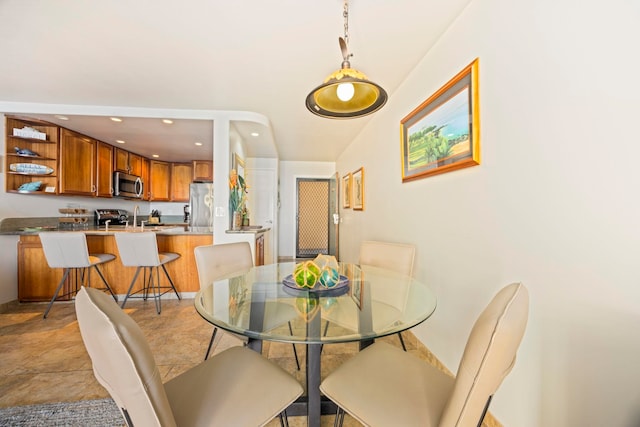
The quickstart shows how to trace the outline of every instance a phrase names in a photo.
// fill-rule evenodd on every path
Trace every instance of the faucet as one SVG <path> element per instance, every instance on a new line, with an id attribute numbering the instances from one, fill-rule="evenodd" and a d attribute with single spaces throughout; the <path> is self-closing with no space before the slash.
<path id="1" fill-rule="evenodd" d="M 110 220 L 106 220 L 105 223 L 105 232 L 108 232 L 109 224 L 112 221 Z"/>
<path id="2" fill-rule="evenodd" d="M 137 205 L 135 205 L 133 211 L 134 216 L 133 223 L 133 228 L 135 229 L 137 222 L 137 215 L 139 212 L 139 206 Z"/>

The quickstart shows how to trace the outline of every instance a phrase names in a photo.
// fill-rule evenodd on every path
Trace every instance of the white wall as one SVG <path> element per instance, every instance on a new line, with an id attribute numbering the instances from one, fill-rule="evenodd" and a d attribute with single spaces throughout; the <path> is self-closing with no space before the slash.
<path id="1" fill-rule="evenodd" d="M 331 162 L 312 162 L 280 161 L 279 194 L 280 203 L 279 214 L 278 256 L 283 257 L 295 257 L 296 246 L 296 180 L 299 178 L 329 178 L 336 172 L 335 163 Z"/>
<path id="2" fill-rule="evenodd" d="M 264 250 L 264 259 L 265 265 L 277 261 L 278 239 L 278 232 L 279 228 L 277 206 L 279 166 L 277 158 L 248 158 L 246 164 L 246 176 L 248 188 L 248 205 L 250 220 L 250 225 L 258 225 L 271 228 L 271 231 L 265 235 Z"/>
<path id="3" fill-rule="evenodd" d="M 414 331 L 448 367 L 455 371 L 473 320 L 497 290 L 512 281 L 524 281 L 532 296 L 529 324 L 515 367 L 494 398 L 491 410 L 506 426 L 640 426 L 640 342 L 636 330 L 640 322 L 640 271 L 638 264 L 640 203 L 638 199 L 640 144 L 633 127 L 639 113 L 640 87 L 637 82 L 640 3 L 626 0 L 569 2 L 541 1 L 473 0 L 437 43 L 336 163 L 341 174 L 365 167 L 365 211 L 344 210 L 340 247 L 345 260 L 355 260 L 361 239 L 383 239 L 417 244 L 416 276 L 432 285 L 439 298 L 434 316 Z M 401 184 L 399 137 L 399 121 L 476 57 L 480 57 L 481 166 Z"/>

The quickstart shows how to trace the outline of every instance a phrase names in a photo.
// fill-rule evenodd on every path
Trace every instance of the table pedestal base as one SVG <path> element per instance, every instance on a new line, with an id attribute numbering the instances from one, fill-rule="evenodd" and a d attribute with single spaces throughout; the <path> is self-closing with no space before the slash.
<path id="1" fill-rule="evenodd" d="M 286 411 L 288 416 L 307 416 L 308 406 L 308 401 L 307 396 L 301 396 L 288 407 Z M 320 410 L 320 415 L 334 415 L 337 410 L 337 405 L 326 397 L 322 395 L 321 399 Z"/>

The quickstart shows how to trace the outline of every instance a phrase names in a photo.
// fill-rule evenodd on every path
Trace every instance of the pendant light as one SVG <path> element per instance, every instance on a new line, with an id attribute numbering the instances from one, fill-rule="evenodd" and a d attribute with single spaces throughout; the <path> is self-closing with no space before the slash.
<path id="1" fill-rule="evenodd" d="M 387 101 L 387 94 L 383 88 L 370 80 L 361 72 L 351 68 L 349 60 L 352 55 L 348 50 L 348 0 L 344 0 L 344 37 L 339 37 L 339 43 L 343 57 L 342 67 L 327 77 L 321 85 L 316 88 L 307 96 L 305 104 L 312 113 L 325 118 L 343 119 L 360 117 L 373 113 L 382 107 Z"/>

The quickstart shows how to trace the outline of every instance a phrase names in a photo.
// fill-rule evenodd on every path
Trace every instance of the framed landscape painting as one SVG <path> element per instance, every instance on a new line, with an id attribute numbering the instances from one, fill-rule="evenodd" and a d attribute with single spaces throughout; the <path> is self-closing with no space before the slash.
<path id="1" fill-rule="evenodd" d="M 401 122 L 401 144 L 402 178 L 403 182 L 426 177 L 480 164 L 479 119 L 478 76 L 478 59 L 476 59 L 408 115 Z"/>

